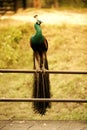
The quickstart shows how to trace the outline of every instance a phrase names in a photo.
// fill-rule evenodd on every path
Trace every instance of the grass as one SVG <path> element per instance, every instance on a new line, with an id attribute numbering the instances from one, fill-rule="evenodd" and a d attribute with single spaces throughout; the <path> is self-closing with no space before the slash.
<path id="1" fill-rule="evenodd" d="M 81 25 L 70 25 L 64 24 L 62 25 L 42 25 L 43 32 L 44 34 L 47 38 L 49 42 L 49 49 L 47 55 L 48 55 L 49 67 L 52 70 L 87 70 L 87 26 Z M 11 25 L 10 26 L 10 27 L 5 26 L 0 28 L 0 32 L 3 32 L 0 36 L 0 44 L 1 48 L 0 51 L 1 55 L 0 58 L 0 62 L 3 63 L 0 67 L 1 68 L 21 68 L 32 69 L 33 65 L 32 56 L 32 51 L 30 47 L 29 46 L 29 39 L 34 32 L 32 24 L 25 24 L 21 25 L 17 25 L 19 26 Z M 13 120 L 11 119 L 18 120 L 24 119 L 27 120 L 87 120 L 87 105 L 86 103 L 82 104 L 78 103 L 79 104 L 73 103 L 53 103 L 51 104 L 51 108 L 47 110 L 46 115 L 42 116 L 38 114 L 34 113 L 33 109 L 32 108 L 32 103 L 0 103 L 0 120 Z M 87 99 L 87 76 L 85 75 L 58 75 L 52 74 L 54 75 L 50 75 L 51 89 L 51 97 L 54 98 L 76 98 Z M 19 97 L 24 98 L 31 98 L 32 96 L 32 91 L 33 75 L 31 74 L 4 74 L 0 73 L 0 97 L 3 98 L 10 98 L 8 97 L 15 98 Z M 10 43 L 13 42 L 15 46 L 15 47 Z M 8 52 L 7 49 L 7 45 L 9 45 Z M 9 57 L 7 62 L 7 53 Z M 7 37 L 10 35 L 10 39 Z M 4 38 L 8 38 L 6 41 Z M 11 51 L 11 55 L 9 54 Z M 15 40 L 16 37 L 16 42 Z"/>

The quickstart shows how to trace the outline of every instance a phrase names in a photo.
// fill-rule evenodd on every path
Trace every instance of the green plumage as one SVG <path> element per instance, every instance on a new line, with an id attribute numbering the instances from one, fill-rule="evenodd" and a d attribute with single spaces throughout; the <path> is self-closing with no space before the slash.
<path id="1" fill-rule="evenodd" d="M 36 31 L 35 36 L 34 34 L 31 38 L 31 47 L 32 47 L 34 51 L 39 51 L 37 52 L 43 51 L 47 51 L 48 47 L 48 43 L 45 42 L 47 42 L 45 38 L 42 34 L 42 31 L 40 25 L 39 26 L 36 22 L 34 26 Z M 46 43 L 46 44 L 45 45 L 45 43 Z"/>

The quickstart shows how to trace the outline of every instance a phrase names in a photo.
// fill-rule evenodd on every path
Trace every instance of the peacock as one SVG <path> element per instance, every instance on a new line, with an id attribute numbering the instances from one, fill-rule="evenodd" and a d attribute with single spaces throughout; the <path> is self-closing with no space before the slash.
<path id="1" fill-rule="evenodd" d="M 46 73 L 45 70 L 48 70 L 47 52 L 48 48 L 48 42 L 46 38 L 45 37 L 44 35 L 43 37 L 41 26 L 42 21 L 38 20 L 38 15 L 36 15 L 33 17 L 37 20 L 36 21 L 34 25 L 34 29 L 35 27 L 36 32 L 32 37 L 31 35 L 30 42 L 30 47 L 32 48 L 33 52 L 33 56 L 34 68 L 36 71 L 36 73 L 34 73 L 33 91 L 33 98 L 50 98 L 50 86 L 49 73 Z M 50 102 L 48 101 L 44 102 L 46 101 L 40 102 L 42 101 L 36 101 L 33 103 L 33 107 L 35 111 L 36 112 L 43 115 L 46 113 L 47 108 L 50 108 L 51 106 Z M 39 70 L 43 72 L 42 73 L 38 73 Z"/>

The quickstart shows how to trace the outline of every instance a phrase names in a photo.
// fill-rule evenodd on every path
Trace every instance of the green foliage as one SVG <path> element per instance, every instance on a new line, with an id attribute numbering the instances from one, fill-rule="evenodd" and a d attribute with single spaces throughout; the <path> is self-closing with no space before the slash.
<path id="1" fill-rule="evenodd" d="M 21 32 L 17 29 L 14 27 L 7 27 L 9 28 L 0 29 L 1 34 L 0 37 L 0 55 L 1 53 L 0 58 L 0 68 L 5 68 L 9 67 L 10 64 L 14 64 L 16 61 L 18 56 L 18 52 L 16 51 L 19 47 L 19 42 L 22 37 Z"/>
<path id="2" fill-rule="evenodd" d="M 54 4 L 55 6 L 55 2 L 57 2 L 59 7 L 61 6 L 74 7 L 87 7 L 87 1 L 85 0 L 41 0 L 41 3 L 42 7 L 46 8 L 50 8 L 54 6 L 55 8 Z M 33 0 L 29 0 L 27 3 L 28 5 L 26 6 L 33 7 Z"/>
<path id="3" fill-rule="evenodd" d="M 62 6 L 66 6 L 69 7 L 67 6 L 76 7 L 84 7 L 85 5 L 85 3 L 81 0 L 61 0 L 61 4 Z"/>
<path id="4" fill-rule="evenodd" d="M 19 63 L 19 68 L 21 65 L 22 67 L 25 61 L 25 64 L 29 64 L 27 62 L 28 59 L 26 59 L 26 55 L 30 55 L 28 53 L 29 49 L 28 51 L 29 46 L 28 36 L 26 39 L 26 34 L 28 33 L 28 29 L 25 26 L 21 28 L 22 27 L 9 26 L 8 28 L 6 27 L 0 29 L 0 34 L 1 32 L 0 39 L 0 55 L 1 53 L 0 58 L 0 68 L 10 68 L 14 67 L 14 68 L 16 67 L 17 69 Z M 26 44 L 24 45 L 27 46 L 28 46 L 28 48 L 24 49 L 26 48 L 24 46 L 21 50 L 22 44 Z M 26 49 L 28 49 L 27 50 L 27 52 L 26 50 Z M 25 50 L 26 52 L 25 54 Z"/>
<path id="5" fill-rule="evenodd" d="M 87 5 L 86 1 L 84 0 L 54 0 L 54 1 L 52 0 L 43 0 L 44 2 L 45 7 L 52 7 L 55 3 L 55 1 L 59 4 L 57 5 L 62 6 L 73 7 L 86 7 Z"/>
<path id="6" fill-rule="evenodd" d="M 45 6 L 48 7 L 53 7 L 51 6 L 55 3 L 54 2 L 53 0 L 45 0 Z"/>

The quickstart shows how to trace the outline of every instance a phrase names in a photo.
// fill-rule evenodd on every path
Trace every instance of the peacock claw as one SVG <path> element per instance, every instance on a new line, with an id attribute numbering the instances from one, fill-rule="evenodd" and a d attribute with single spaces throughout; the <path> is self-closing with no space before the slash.
<path id="1" fill-rule="evenodd" d="M 36 69 L 36 72 L 39 72 L 40 70 L 40 68 Z"/>
<path id="2" fill-rule="evenodd" d="M 42 71 L 44 75 L 46 70 L 44 67 L 43 68 L 42 66 Z"/>

